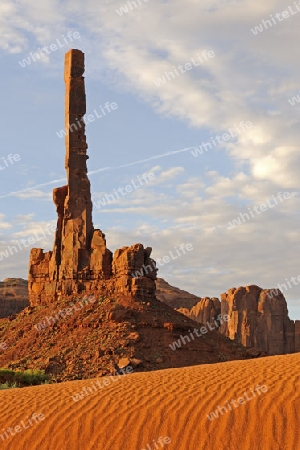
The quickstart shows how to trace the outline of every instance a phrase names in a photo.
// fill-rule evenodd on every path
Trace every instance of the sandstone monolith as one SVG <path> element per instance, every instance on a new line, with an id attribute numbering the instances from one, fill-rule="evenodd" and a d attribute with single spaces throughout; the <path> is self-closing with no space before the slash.
<path id="1" fill-rule="evenodd" d="M 295 323 L 295 352 L 300 352 L 300 320 L 297 320 L 293 323 Z"/>
<path id="2" fill-rule="evenodd" d="M 176 310 L 186 315 L 192 319 L 202 324 L 208 323 L 216 329 L 216 324 L 220 325 L 219 320 L 218 322 L 218 317 L 221 313 L 221 304 L 219 299 L 215 297 L 211 298 L 207 297 L 203 297 L 205 298 L 201 298 L 199 302 L 189 310 L 185 308 L 181 309 L 181 308 Z"/>
<path id="3" fill-rule="evenodd" d="M 221 314 L 229 314 L 229 321 L 223 323 L 219 330 L 223 334 L 231 339 L 235 339 L 247 347 L 253 347 L 270 354 L 282 354 L 293 353 L 295 350 L 295 328 L 294 321 L 289 319 L 286 300 L 281 292 L 278 290 L 274 296 L 274 290 L 270 289 L 263 290 L 259 286 L 252 285 L 244 287 L 233 288 L 221 295 Z"/>
<path id="4" fill-rule="evenodd" d="M 142 244 L 117 250 L 113 261 L 112 253 L 106 246 L 105 234 L 99 229 L 94 229 L 92 219 L 92 206 L 90 182 L 88 178 L 86 161 L 88 160 L 84 118 L 86 111 L 86 101 L 84 77 L 84 54 L 79 50 L 70 50 L 65 56 L 65 67 L 64 78 L 66 87 L 65 104 L 65 126 L 66 136 L 65 140 L 66 148 L 65 166 L 67 177 L 67 185 L 53 189 L 53 199 L 58 216 L 53 251 L 44 253 L 43 249 L 33 248 L 30 256 L 28 285 L 30 305 L 45 304 L 59 299 L 64 295 L 96 293 L 97 291 L 113 295 L 119 293 L 148 298 L 154 298 L 156 274 L 157 270 L 154 262 L 150 257 L 151 247 L 144 248 Z M 150 263 L 153 267 L 151 273 L 146 273 L 143 267 Z M 134 271 L 138 271 L 139 276 L 132 276 Z"/>
<path id="5" fill-rule="evenodd" d="M 289 319 L 286 300 L 283 295 L 279 290 L 269 289 L 263 289 L 254 285 L 249 286 L 229 289 L 227 292 L 221 295 L 221 302 L 216 298 L 203 298 L 194 306 L 190 309 L 184 308 L 177 309 L 177 311 L 202 324 L 209 323 L 213 326 L 216 325 L 215 321 L 219 314 L 223 317 L 228 314 L 228 320 L 222 320 L 223 323 L 219 326 L 218 331 L 225 336 L 242 344 L 246 347 L 259 350 L 271 354 L 286 354 L 300 351 L 300 321 L 294 321 Z"/>

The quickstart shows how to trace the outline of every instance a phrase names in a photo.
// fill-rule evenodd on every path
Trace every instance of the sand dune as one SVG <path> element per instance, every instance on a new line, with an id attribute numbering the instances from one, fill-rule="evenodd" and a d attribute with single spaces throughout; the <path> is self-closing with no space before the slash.
<path id="1" fill-rule="evenodd" d="M 0 448 L 18 450 L 154 450 L 162 449 L 179 450 L 300 450 L 300 379 L 299 375 L 300 353 L 292 355 L 278 356 L 245 361 L 237 361 L 144 373 L 132 374 L 114 378 L 110 377 L 4 391 L 0 393 L 1 402 L 0 427 Z M 219 418 L 210 415 L 219 408 Z M 78 400 L 80 391 L 83 398 Z"/>

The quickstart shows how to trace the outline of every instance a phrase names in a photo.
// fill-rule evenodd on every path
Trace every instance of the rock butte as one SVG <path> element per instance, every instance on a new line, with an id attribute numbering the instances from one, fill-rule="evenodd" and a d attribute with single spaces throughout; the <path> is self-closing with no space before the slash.
<path id="1" fill-rule="evenodd" d="M 64 77 L 66 88 L 65 103 L 66 153 L 65 164 L 68 184 L 53 190 L 53 199 L 57 209 L 58 218 L 53 251 L 45 252 L 39 248 L 32 248 L 30 256 L 28 284 L 30 305 L 34 306 L 40 304 L 47 304 L 59 299 L 64 295 L 98 293 L 106 292 L 106 295 L 125 294 L 142 299 L 150 299 L 155 297 L 155 281 L 157 271 L 155 261 L 150 256 L 152 249 L 139 244 L 116 250 L 114 257 L 106 245 L 105 234 L 99 229 L 94 229 L 92 219 L 92 206 L 90 184 L 87 174 L 87 147 L 85 132 L 85 125 L 82 119 L 86 112 L 86 100 L 84 78 L 84 53 L 74 49 L 66 53 Z M 130 275 L 137 271 L 145 275 L 135 278 Z M 145 273 L 145 266 L 151 266 L 150 270 Z"/>
<path id="2" fill-rule="evenodd" d="M 179 308 L 178 311 L 184 314 L 192 319 L 201 323 L 207 322 L 213 326 L 216 326 L 214 319 L 220 314 L 229 316 L 229 321 L 222 324 L 218 329 L 220 333 L 233 340 L 234 339 L 246 347 L 254 348 L 272 355 L 277 354 L 284 354 L 300 352 L 300 320 L 293 321 L 289 319 L 287 305 L 286 301 L 283 295 L 279 290 L 269 289 L 263 289 L 254 285 L 245 287 L 232 288 L 221 295 L 221 301 L 217 298 L 203 298 L 194 306 L 190 309 L 186 308 Z"/>

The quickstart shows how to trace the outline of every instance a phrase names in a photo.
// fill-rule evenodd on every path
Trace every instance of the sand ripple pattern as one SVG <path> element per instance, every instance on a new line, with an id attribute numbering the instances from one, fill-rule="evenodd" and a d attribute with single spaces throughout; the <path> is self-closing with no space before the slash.
<path id="1" fill-rule="evenodd" d="M 43 421 L 4 440 L 0 439 L 0 449 L 19 450 L 212 450 L 300 450 L 300 353 L 292 355 L 279 356 L 243 361 L 237 361 L 144 373 L 140 373 L 119 377 L 117 381 L 75 403 L 71 397 L 96 380 L 75 381 L 59 384 L 1 391 L 0 432 L 14 427 L 34 412 L 46 415 Z M 231 400 L 242 396 L 244 392 L 254 388 L 257 384 L 268 386 L 268 391 L 210 421 L 208 415 Z M 154 444 L 160 436 L 171 438 L 171 443 L 155 448 Z"/>

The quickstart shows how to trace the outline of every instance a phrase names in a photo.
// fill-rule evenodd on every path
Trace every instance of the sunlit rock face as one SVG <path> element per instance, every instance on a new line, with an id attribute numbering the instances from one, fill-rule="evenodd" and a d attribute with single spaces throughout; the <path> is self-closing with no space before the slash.
<path id="1" fill-rule="evenodd" d="M 79 50 L 70 50 L 65 56 L 65 66 L 64 77 L 66 88 L 65 105 L 66 151 L 65 164 L 68 185 L 53 189 L 53 199 L 58 215 L 53 251 L 44 253 L 43 249 L 33 248 L 30 255 L 28 284 L 30 305 L 45 304 L 57 300 L 63 295 L 70 295 L 78 293 L 103 292 L 111 295 L 120 293 L 145 298 L 155 298 L 156 263 L 150 258 L 151 248 L 144 249 L 142 243 L 116 250 L 114 259 L 111 251 L 106 246 L 105 234 L 100 229 L 94 229 L 92 219 L 92 205 L 90 183 L 87 173 L 87 147 L 85 132 L 84 116 L 86 112 L 86 101 L 84 77 L 84 54 Z M 143 268 L 149 264 L 153 267 L 148 273 Z"/>

